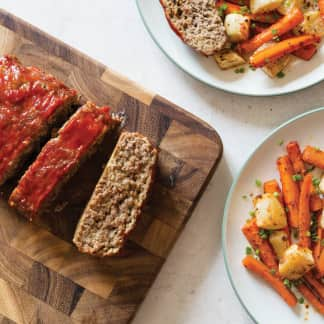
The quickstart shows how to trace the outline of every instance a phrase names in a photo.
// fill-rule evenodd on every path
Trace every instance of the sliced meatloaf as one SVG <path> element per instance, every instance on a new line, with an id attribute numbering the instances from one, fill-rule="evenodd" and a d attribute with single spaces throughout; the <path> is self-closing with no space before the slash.
<path id="1" fill-rule="evenodd" d="M 160 0 L 165 12 L 166 17 L 171 27 L 182 40 L 188 45 L 199 52 L 207 56 L 213 55 L 224 47 L 226 40 L 226 35 L 224 26 L 215 4 L 215 0 Z"/>
<path id="2" fill-rule="evenodd" d="M 73 89 L 69 88 L 59 81 L 53 76 L 45 73 L 36 67 L 28 66 L 24 66 L 13 56 L 0 57 L 0 185 L 4 183 L 7 179 L 14 175 L 19 167 L 25 159 L 36 147 L 42 137 L 49 135 L 52 128 L 59 120 L 67 118 L 71 111 L 71 106 L 77 102 L 77 92 Z"/>
<path id="3" fill-rule="evenodd" d="M 77 170 L 81 162 L 92 153 L 108 131 L 114 129 L 119 122 L 111 117 L 109 107 L 98 107 L 91 103 L 87 103 L 76 112 L 65 124 L 58 132 L 58 136 L 47 142 L 36 159 L 23 176 L 9 198 L 9 204 L 31 220 L 42 211 L 47 204 L 56 194 L 62 186 Z"/>
<path id="4" fill-rule="evenodd" d="M 81 252 L 87 253 L 101 257 L 106 256 L 110 256 L 118 254 L 122 248 L 128 235 L 135 227 L 153 180 L 154 172 L 157 160 L 157 150 L 152 146 L 147 138 L 140 134 L 134 133 L 124 132 L 120 137 L 111 157 L 78 224 L 73 241 Z"/>

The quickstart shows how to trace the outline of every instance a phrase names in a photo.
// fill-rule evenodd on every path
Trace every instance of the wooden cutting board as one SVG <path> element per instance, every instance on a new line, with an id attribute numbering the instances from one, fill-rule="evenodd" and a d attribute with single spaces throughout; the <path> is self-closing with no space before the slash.
<path id="1" fill-rule="evenodd" d="M 51 73 L 75 88 L 84 96 L 83 100 L 92 100 L 98 104 L 109 104 L 114 111 L 123 112 L 126 116 L 126 130 L 139 131 L 147 136 L 160 148 L 158 176 L 149 201 L 139 225 L 128 242 L 124 254 L 118 257 L 100 259 L 81 254 L 70 244 L 76 224 L 114 144 L 108 142 L 103 144 L 99 152 L 89 160 L 64 188 L 61 194 L 43 217 L 41 224 L 31 224 L 8 207 L 6 200 L 15 181 L 1 189 L 0 210 L 0 312 L 1 323 L 77 323 L 91 324 L 112 323 L 120 324 L 129 322 L 143 300 L 180 233 L 214 172 L 222 153 L 222 143 L 216 131 L 204 122 L 161 97 L 145 90 L 83 54 L 8 13 L 0 9 L 0 54 L 14 54 L 25 64 L 35 65 Z"/>

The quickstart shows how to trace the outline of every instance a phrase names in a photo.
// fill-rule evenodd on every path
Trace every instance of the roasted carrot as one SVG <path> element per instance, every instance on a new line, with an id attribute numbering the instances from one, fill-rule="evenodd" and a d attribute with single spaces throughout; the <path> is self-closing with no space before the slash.
<path id="1" fill-rule="evenodd" d="M 310 285 L 314 288 L 321 297 L 322 298 L 324 299 L 324 284 L 317 280 L 313 274 L 311 273 L 313 272 L 310 272 L 305 275 L 305 278 L 309 284 Z"/>
<path id="2" fill-rule="evenodd" d="M 323 206 L 323 202 L 319 195 L 315 194 L 312 194 L 310 198 L 310 208 L 311 212 L 316 212 L 322 210 Z"/>
<path id="3" fill-rule="evenodd" d="M 309 288 L 304 284 L 300 284 L 297 288 L 304 296 L 308 301 L 319 313 L 324 315 L 324 303 L 321 303 L 321 299 L 320 301 L 317 296 L 315 296 Z"/>
<path id="4" fill-rule="evenodd" d="M 278 263 L 275 255 L 269 241 L 261 238 L 259 232 L 259 227 L 257 226 L 255 218 L 246 222 L 242 229 L 242 231 L 245 236 L 253 248 L 254 250 L 258 250 L 260 254 L 260 258 L 269 268 L 273 270 L 278 271 Z"/>
<path id="5" fill-rule="evenodd" d="M 317 46 L 313 44 L 310 44 L 310 45 L 303 47 L 293 52 L 293 56 L 294 55 L 299 58 L 303 60 L 308 61 L 316 54 L 317 50 Z"/>
<path id="6" fill-rule="evenodd" d="M 283 196 L 285 204 L 289 210 L 288 217 L 289 225 L 297 229 L 298 225 L 299 194 L 300 195 L 298 184 L 293 179 L 294 172 L 293 167 L 290 161 L 288 156 L 282 156 L 277 161 L 277 165 L 279 172 L 282 185 Z"/>
<path id="7" fill-rule="evenodd" d="M 305 162 L 315 166 L 319 168 L 324 169 L 324 152 L 317 148 L 309 146 L 307 146 L 304 150 L 302 154 L 302 157 Z"/>
<path id="8" fill-rule="evenodd" d="M 252 14 L 250 13 L 248 8 L 246 5 L 241 6 L 234 1 L 233 0 L 230 2 L 221 0 L 216 2 L 216 7 L 220 9 L 220 10 L 224 10 L 225 15 L 233 13 L 239 13 L 243 15 L 248 16 L 251 20 L 264 23 L 275 23 L 281 17 L 278 13 L 274 12 L 269 13 L 257 14 Z M 236 0 L 239 1 L 241 0 Z"/>
<path id="9" fill-rule="evenodd" d="M 306 247 L 310 248 L 311 244 L 311 239 L 310 226 L 311 222 L 310 205 L 310 198 L 312 187 L 312 176 L 309 172 L 304 178 L 302 185 L 300 194 L 299 209 L 299 246 Z"/>
<path id="10" fill-rule="evenodd" d="M 262 50 L 255 52 L 250 58 L 249 62 L 251 66 L 255 68 L 262 67 L 268 63 L 271 63 L 276 61 L 280 58 L 310 44 L 313 44 L 320 41 L 320 37 L 315 35 L 301 35 L 303 36 L 298 36 L 285 40 L 281 41 L 270 46 Z"/>
<path id="11" fill-rule="evenodd" d="M 301 151 L 299 145 L 297 141 L 292 141 L 287 144 L 286 149 L 291 162 L 295 173 L 298 174 L 304 175 L 306 173 L 306 169 L 303 161 Z"/>
<path id="12" fill-rule="evenodd" d="M 257 260 L 251 256 L 246 256 L 242 262 L 245 267 L 249 270 L 260 276 L 274 288 L 277 292 L 285 301 L 290 307 L 296 306 L 297 300 L 295 296 L 283 283 L 279 278 L 273 275 L 268 267 L 261 262 Z"/>
<path id="13" fill-rule="evenodd" d="M 304 18 L 302 11 L 296 7 L 289 13 L 285 16 L 280 19 L 275 23 L 261 33 L 255 36 L 251 39 L 244 42 L 239 45 L 239 51 L 242 53 L 249 53 L 254 51 L 264 44 L 272 40 L 274 37 L 278 37 L 286 33 L 302 22 Z"/>
<path id="14" fill-rule="evenodd" d="M 322 248 L 321 253 L 318 259 L 317 265 L 317 269 L 321 277 L 323 277 L 324 275 L 324 248 L 323 250 Z"/>
<path id="15" fill-rule="evenodd" d="M 283 205 L 283 198 L 281 190 L 277 181 L 278 180 L 273 179 L 265 182 L 264 183 L 263 188 L 265 193 L 278 193 L 278 199 Z"/>
<path id="16" fill-rule="evenodd" d="M 323 20 L 324 18 L 324 0 L 318 0 L 318 4 L 320 12 L 320 14 Z"/>

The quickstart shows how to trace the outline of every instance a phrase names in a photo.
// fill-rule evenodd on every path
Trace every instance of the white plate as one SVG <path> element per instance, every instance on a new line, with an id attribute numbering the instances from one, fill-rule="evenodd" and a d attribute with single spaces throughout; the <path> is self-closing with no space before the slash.
<path id="1" fill-rule="evenodd" d="M 245 74 L 236 74 L 233 70 L 223 71 L 219 69 L 213 58 L 207 58 L 198 54 L 184 44 L 171 29 L 168 24 L 161 6 L 158 0 L 137 0 L 137 4 L 145 25 L 151 36 L 163 52 L 179 67 L 193 77 L 213 87 L 221 89 L 226 91 L 243 95 L 264 96 L 279 95 L 294 92 L 305 88 L 324 80 L 324 63 L 324 46 L 321 47 L 320 51 L 311 61 L 307 62 L 300 60 L 296 60 L 290 67 L 283 79 L 271 79 L 260 70 L 256 71 L 252 71 L 247 66 Z"/>
<path id="2" fill-rule="evenodd" d="M 279 177 L 276 168 L 276 159 L 285 153 L 285 144 L 281 146 L 277 144 L 282 140 L 286 141 L 297 140 L 302 148 L 307 144 L 324 148 L 323 126 L 324 120 L 324 107 L 300 115 L 287 122 L 275 130 L 257 147 L 243 167 L 233 184 L 228 196 L 224 213 L 222 235 L 223 250 L 227 271 L 232 285 L 240 301 L 250 316 L 255 322 L 265 324 L 289 324 L 308 323 L 315 324 L 323 323 L 324 318 L 311 308 L 307 312 L 304 305 L 298 305 L 294 311 L 288 307 L 278 294 L 265 283 L 250 273 L 242 266 L 241 261 L 245 255 L 245 249 L 249 244 L 241 232 L 241 227 L 249 216 L 249 212 L 252 208 L 252 203 L 250 199 L 246 200 L 241 197 L 245 195 L 260 193 L 254 182 L 257 178 L 263 181 L 275 178 L 279 181 Z M 305 322 L 305 316 L 310 319 Z"/>

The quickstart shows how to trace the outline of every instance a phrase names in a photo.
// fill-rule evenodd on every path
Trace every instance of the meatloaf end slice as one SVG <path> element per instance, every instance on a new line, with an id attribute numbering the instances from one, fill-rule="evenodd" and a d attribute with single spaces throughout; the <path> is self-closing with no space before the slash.
<path id="1" fill-rule="evenodd" d="M 160 0 L 165 12 L 165 15 L 171 27 L 180 38 L 188 45 L 197 51 L 207 56 L 212 56 L 223 48 L 227 39 L 224 26 L 222 20 L 219 15 L 215 4 L 215 0 Z"/>
<path id="2" fill-rule="evenodd" d="M 146 200 L 153 181 L 155 168 L 158 154 L 157 149 L 153 147 L 147 138 L 138 133 L 123 132 L 120 137 L 112 155 L 109 160 L 86 208 L 79 222 L 75 232 L 73 241 L 81 252 L 102 257 L 115 255 L 119 253 L 124 245 L 128 235 L 135 227 L 143 206 Z"/>

